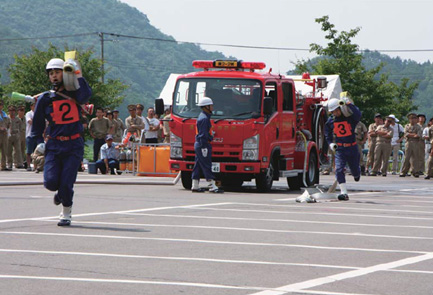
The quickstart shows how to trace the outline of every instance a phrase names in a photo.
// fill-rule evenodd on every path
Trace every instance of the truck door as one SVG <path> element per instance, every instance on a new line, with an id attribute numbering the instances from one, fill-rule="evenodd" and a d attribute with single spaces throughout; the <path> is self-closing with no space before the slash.
<path id="1" fill-rule="evenodd" d="M 295 149 L 296 133 L 296 117 L 294 109 L 295 109 L 293 97 L 294 89 L 294 84 L 288 81 L 282 83 L 283 100 L 283 104 L 282 109 L 283 109 L 281 121 L 281 155 L 284 155 L 286 157 L 289 155 L 293 155 Z"/>
<path id="2" fill-rule="evenodd" d="M 278 145 L 281 137 L 280 122 L 280 117 L 278 114 L 278 96 L 279 94 L 277 84 L 276 82 L 267 82 L 265 86 L 265 96 L 272 98 L 273 104 L 272 114 L 270 116 L 269 120 L 266 125 L 265 130 L 265 134 L 266 146 L 270 148 L 264 153 L 266 156 L 270 156 L 270 153 L 274 147 Z"/>

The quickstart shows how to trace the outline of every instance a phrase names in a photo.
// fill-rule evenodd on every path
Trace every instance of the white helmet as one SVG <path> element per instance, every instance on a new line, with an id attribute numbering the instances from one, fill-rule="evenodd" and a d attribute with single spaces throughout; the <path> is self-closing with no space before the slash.
<path id="1" fill-rule="evenodd" d="M 213 102 L 211 98 L 207 97 L 203 97 L 199 102 L 197 105 L 201 107 L 207 106 L 209 105 L 213 105 Z"/>
<path id="2" fill-rule="evenodd" d="M 331 112 L 337 109 L 340 105 L 339 99 L 335 98 L 331 98 L 328 102 L 327 105 L 329 113 L 330 112 Z"/>
<path id="3" fill-rule="evenodd" d="M 53 58 L 47 63 L 46 68 L 47 73 L 50 70 L 55 69 L 59 69 L 63 70 L 64 62 L 62 59 L 58 58 Z"/>
<path id="4" fill-rule="evenodd" d="M 37 145 L 36 149 L 35 149 L 38 153 L 43 154 L 45 153 L 45 143 L 41 143 Z"/>

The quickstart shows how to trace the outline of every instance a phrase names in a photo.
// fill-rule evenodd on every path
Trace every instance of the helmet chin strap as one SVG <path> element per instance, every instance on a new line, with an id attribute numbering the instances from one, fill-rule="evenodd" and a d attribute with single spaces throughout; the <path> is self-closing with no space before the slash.
<path id="1" fill-rule="evenodd" d="M 56 92 L 62 87 L 63 83 L 64 82 L 59 82 L 61 83 L 53 83 L 52 86 L 52 90 L 54 90 Z"/>

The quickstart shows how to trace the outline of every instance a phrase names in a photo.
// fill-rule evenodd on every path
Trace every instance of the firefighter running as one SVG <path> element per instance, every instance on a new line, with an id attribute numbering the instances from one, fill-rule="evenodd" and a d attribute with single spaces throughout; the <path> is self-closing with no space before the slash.
<path id="1" fill-rule="evenodd" d="M 330 143 L 330 148 L 335 151 L 336 163 L 336 177 L 340 187 L 341 193 L 338 197 L 339 200 L 349 200 L 344 171 L 347 163 L 356 182 L 360 180 L 360 156 L 356 142 L 355 133 L 355 128 L 361 117 L 361 113 L 357 107 L 352 103 L 348 97 L 345 96 L 339 99 L 335 98 L 331 98 L 328 103 L 328 109 L 333 115 L 328 120 L 325 125 L 325 136 L 328 143 Z M 334 141 L 334 135 L 335 137 L 335 144 Z"/>

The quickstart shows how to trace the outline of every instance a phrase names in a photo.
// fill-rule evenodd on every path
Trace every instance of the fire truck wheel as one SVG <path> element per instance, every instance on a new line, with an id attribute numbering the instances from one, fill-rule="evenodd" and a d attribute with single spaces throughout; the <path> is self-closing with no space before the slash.
<path id="1" fill-rule="evenodd" d="M 312 186 L 319 183 L 319 175 L 318 162 L 318 158 L 315 150 L 311 150 L 309 157 L 308 168 L 306 176 L 306 182 L 307 186 Z M 301 179 L 301 183 L 303 183 L 302 181 Z"/>
<path id="2" fill-rule="evenodd" d="M 274 170 L 274 165 L 273 161 L 271 161 L 268 168 L 267 168 L 265 172 L 259 174 L 256 178 L 256 186 L 258 191 L 261 192 L 268 192 L 271 190 L 273 182 Z"/>
<path id="3" fill-rule="evenodd" d="M 312 186 L 319 183 L 319 170 L 317 166 L 318 164 L 318 160 L 317 155 L 315 150 L 310 151 L 308 166 L 306 176 L 306 183 L 308 187 Z M 287 180 L 288 185 L 291 190 L 298 190 L 302 187 L 304 186 L 303 179 L 303 175 L 302 173 L 295 177 L 288 177 Z"/>
<path id="4" fill-rule="evenodd" d="M 192 181 L 191 177 L 192 173 L 187 171 L 182 171 L 181 174 L 181 180 L 182 184 L 185 189 L 190 190 L 192 187 Z"/>

